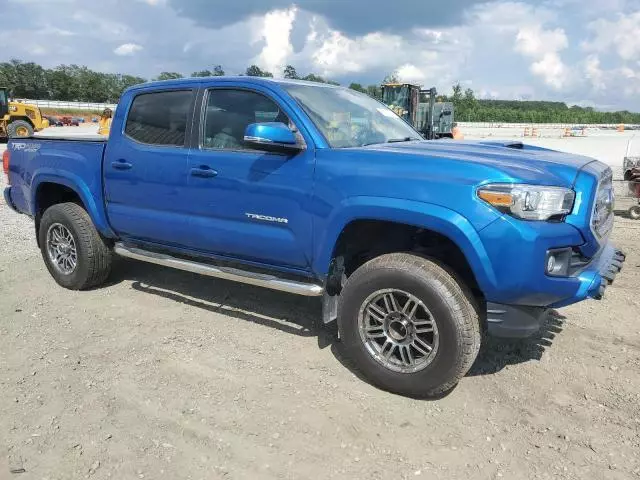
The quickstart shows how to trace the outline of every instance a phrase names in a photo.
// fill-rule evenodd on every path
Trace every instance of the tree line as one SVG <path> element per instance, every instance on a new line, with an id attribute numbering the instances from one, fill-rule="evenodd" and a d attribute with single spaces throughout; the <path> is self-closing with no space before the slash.
<path id="1" fill-rule="evenodd" d="M 459 83 L 453 86 L 451 96 L 443 96 L 440 100 L 450 101 L 454 104 L 456 121 L 483 122 L 523 123 L 603 124 L 640 124 L 640 114 L 628 111 L 606 112 L 598 111 L 591 107 L 569 106 L 563 102 L 539 101 L 497 100 L 477 99 L 472 89 L 463 90 Z"/>
<path id="2" fill-rule="evenodd" d="M 73 65 L 60 65 L 54 68 L 47 69 L 33 62 L 24 62 L 14 59 L 0 64 L 0 86 L 9 88 L 13 97 L 30 99 L 108 103 L 116 103 L 124 90 L 131 86 L 153 80 L 183 79 L 183 74 L 178 72 L 161 72 L 157 77 L 150 79 L 129 75 L 96 72 L 85 66 Z M 602 112 L 589 107 L 569 106 L 562 102 L 477 99 L 472 89 L 463 90 L 460 84 L 455 84 L 450 94 L 438 96 L 438 101 L 451 101 L 455 108 L 455 117 L 458 121 L 520 123 L 568 123 L 601 124 L 615 123 L 640 124 L 640 114 L 627 111 L 611 112 Z M 339 85 L 338 83 L 313 73 L 300 74 L 293 65 L 287 65 L 282 72 L 283 78 L 296 79 Z M 382 96 L 381 85 L 363 85 L 359 83 L 350 83 L 349 88 L 365 93 L 380 100 Z M 225 72 L 221 65 L 216 65 L 209 69 L 192 72 L 191 77 L 225 76 Z M 256 65 L 251 65 L 241 75 L 264 77 L 274 77 L 273 73 L 262 69 Z M 393 73 L 386 76 L 381 83 L 398 81 L 397 75 Z"/>

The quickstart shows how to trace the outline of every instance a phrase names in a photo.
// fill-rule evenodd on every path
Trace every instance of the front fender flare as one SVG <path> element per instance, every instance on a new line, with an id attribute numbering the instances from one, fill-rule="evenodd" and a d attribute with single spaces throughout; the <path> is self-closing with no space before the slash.
<path id="1" fill-rule="evenodd" d="M 327 275 L 335 246 L 340 234 L 349 223 L 359 220 L 371 220 L 386 221 L 410 225 L 434 231 L 447 237 L 457 245 L 465 256 L 482 290 L 496 284 L 495 274 L 483 244 L 476 230 L 468 220 L 457 212 L 439 205 L 407 200 L 381 197 L 358 196 L 346 199 L 330 218 L 316 246 L 314 258 L 314 271 L 321 275 Z"/>
<path id="2" fill-rule="evenodd" d="M 50 183 L 62 185 L 74 191 L 79 197 L 83 203 L 96 229 L 104 236 L 108 238 L 115 238 L 116 236 L 112 230 L 107 220 L 105 209 L 100 205 L 96 204 L 94 196 L 86 183 L 78 176 L 68 171 L 62 172 L 52 169 L 39 169 L 32 178 L 30 190 L 31 190 L 30 207 L 31 214 L 35 217 L 37 210 L 36 199 L 39 186 L 44 183 Z"/>

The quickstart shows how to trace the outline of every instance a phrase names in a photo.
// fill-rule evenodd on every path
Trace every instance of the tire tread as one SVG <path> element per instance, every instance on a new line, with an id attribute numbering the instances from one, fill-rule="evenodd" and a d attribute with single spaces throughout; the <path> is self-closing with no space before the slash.
<path id="1" fill-rule="evenodd" d="M 458 340 L 460 354 L 447 382 L 429 390 L 418 389 L 411 395 L 431 397 L 438 396 L 451 390 L 468 372 L 475 360 L 480 349 L 481 339 L 481 331 L 477 303 L 470 291 L 462 281 L 456 279 L 455 272 L 435 259 L 411 253 L 392 253 L 377 257 L 369 261 L 360 267 L 348 278 L 343 290 L 348 290 L 351 286 L 360 282 L 363 277 L 375 271 L 386 270 L 404 270 L 417 277 L 427 277 L 439 284 L 435 290 L 447 306 L 451 309 L 452 315 L 460 333 Z M 362 375 L 362 370 L 355 366 Z"/>
<path id="2" fill-rule="evenodd" d="M 99 285 L 105 282 L 110 273 L 112 260 L 112 254 L 110 248 L 97 231 L 89 215 L 83 207 L 75 203 L 68 202 L 54 205 L 45 211 L 41 224 L 41 228 L 45 227 L 48 222 L 44 221 L 48 213 L 50 214 L 56 210 L 69 219 L 73 224 L 79 237 L 77 241 L 82 244 L 83 248 L 87 256 L 83 259 L 78 251 L 78 261 L 87 261 L 87 275 L 82 281 L 70 288 L 77 290 L 85 290 Z M 44 244 L 42 248 L 47 248 Z"/>

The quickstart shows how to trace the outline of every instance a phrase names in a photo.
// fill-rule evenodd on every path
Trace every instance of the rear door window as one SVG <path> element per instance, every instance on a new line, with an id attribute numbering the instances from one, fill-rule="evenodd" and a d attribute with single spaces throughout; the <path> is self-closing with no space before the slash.
<path id="1" fill-rule="evenodd" d="M 137 142 L 153 145 L 172 146 L 184 147 L 185 143 L 189 112 L 193 109 L 194 96 L 192 90 L 181 90 L 177 91 L 166 91 L 141 94 L 135 97 L 129 112 L 125 128 L 125 134 Z"/>

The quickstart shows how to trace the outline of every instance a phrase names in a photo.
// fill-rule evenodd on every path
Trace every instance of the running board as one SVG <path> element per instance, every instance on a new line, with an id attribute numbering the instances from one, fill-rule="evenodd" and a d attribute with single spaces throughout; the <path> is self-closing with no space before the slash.
<path id="1" fill-rule="evenodd" d="M 323 295 L 324 289 L 321 285 L 284 279 L 268 274 L 246 271 L 224 266 L 217 266 L 174 257 L 166 254 L 153 252 L 134 247 L 119 242 L 114 245 L 114 252 L 121 256 L 199 274 L 252 285 L 304 296 L 318 297 Z"/>

